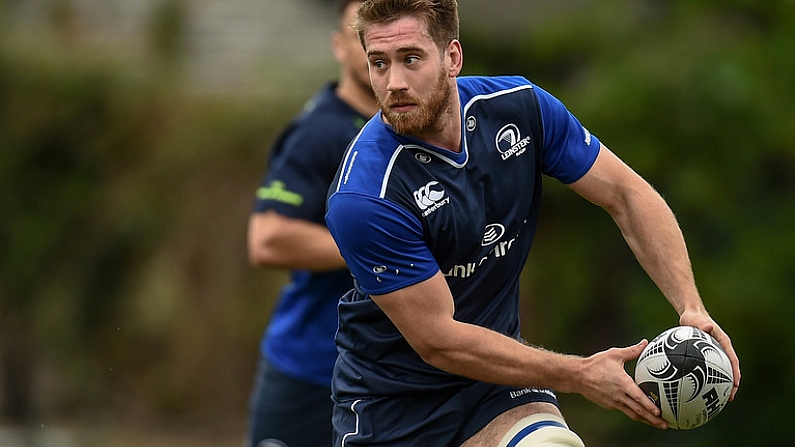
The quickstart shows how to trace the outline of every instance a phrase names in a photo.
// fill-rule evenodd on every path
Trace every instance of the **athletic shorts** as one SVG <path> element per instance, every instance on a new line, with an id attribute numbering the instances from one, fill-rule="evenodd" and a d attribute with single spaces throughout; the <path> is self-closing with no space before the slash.
<path id="1" fill-rule="evenodd" d="M 553 391 L 528 388 L 522 389 L 480 382 L 474 382 L 456 390 L 407 396 L 388 396 L 337 402 L 333 411 L 334 447 L 360 447 L 376 445 L 380 447 L 457 447 L 479 431 L 497 416 L 512 408 L 531 402 L 546 402 L 559 405 Z"/>
<path id="2" fill-rule="evenodd" d="M 331 414 L 333 405 L 329 386 L 322 386 L 304 381 L 285 374 L 275 368 L 265 357 L 260 356 L 256 380 L 250 400 L 248 431 L 244 447 L 257 447 L 261 445 L 286 445 L 290 447 L 330 447 L 332 440 Z M 270 439 L 271 443 L 263 442 Z"/>

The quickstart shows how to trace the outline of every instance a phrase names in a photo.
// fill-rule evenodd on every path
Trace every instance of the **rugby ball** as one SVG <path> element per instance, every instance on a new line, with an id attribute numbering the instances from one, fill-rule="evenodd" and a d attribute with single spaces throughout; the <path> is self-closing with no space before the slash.
<path id="1" fill-rule="evenodd" d="M 635 369 L 635 381 L 646 394 L 661 410 L 661 417 L 668 422 L 670 428 L 686 430 L 701 426 L 714 419 L 721 411 L 728 401 L 733 385 L 733 374 L 732 367 L 727 355 L 715 339 L 705 332 L 697 328 L 688 326 L 679 326 L 664 331 L 649 343 L 638 358 Z"/>

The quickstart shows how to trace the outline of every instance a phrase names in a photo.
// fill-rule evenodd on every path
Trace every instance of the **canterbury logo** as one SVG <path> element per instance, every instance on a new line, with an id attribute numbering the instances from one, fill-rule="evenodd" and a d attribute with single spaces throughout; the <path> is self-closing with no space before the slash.
<path id="1" fill-rule="evenodd" d="M 445 193 L 444 190 L 437 190 L 431 189 L 439 184 L 437 181 L 431 181 L 413 193 L 415 201 L 420 209 L 424 210 L 431 206 L 436 202 L 444 197 Z"/>
<path id="2" fill-rule="evenodd" d="M 424 186 L 413 192 L 414 199 L 418 207 L 423 211 L 422 216 L 425 217 L 450 202 L 450 198 L 445 196 L 445 191 L 440 187 L 438 181 L 430 181 Z"/>

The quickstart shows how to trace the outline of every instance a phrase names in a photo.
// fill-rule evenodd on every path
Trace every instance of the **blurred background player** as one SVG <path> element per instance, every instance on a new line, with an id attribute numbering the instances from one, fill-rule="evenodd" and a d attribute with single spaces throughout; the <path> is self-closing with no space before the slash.
<path id="1" fill-rule="evenodd" d="M 248 244 L 250 262 L 255 265 L 291 269 L 291 282 L 282 290 L 262 339 L 259 364 L 250 402 L 246 447 L 286 445 L 290 447 L 312 447 L 332 445 L 330 384 L 333 365 L 337 355 L 334 339 L 338 321 L 336 306 L 340 297 L 352 288 L 352 279 L 324 222 L 326 193 L 346 147 L 377 108 L 370 84 L 366 56 L 352 26 L 360 0 L 342 0 L 337 2 L 340 29 L 332 35 L 333 52 L 340 65 L 340 79 L 319 91 L 275 141 L 270 153 L 269 168 L 258 191 L 254 209 L 249 221 Z"/>

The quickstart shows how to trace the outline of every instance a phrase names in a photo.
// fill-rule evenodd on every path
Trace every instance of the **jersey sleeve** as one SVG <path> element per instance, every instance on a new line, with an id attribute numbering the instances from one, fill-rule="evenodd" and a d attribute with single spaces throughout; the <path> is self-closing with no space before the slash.
<path id="1" fill-rule="evenodd" d="M 329 185 L 334 176 L 342 153 L 353 135 L 342 135 L 339 130 L 335 133 L 328 130 L 342 128 L 338 123 L 329 127 L 318 121 L 315 125 L 305 124 L 296 127 L 283 138 L 277 152 L 271 159 L 269 169 L 257 191 L 254 207 L 255 212 L 273 210 L 284 216 L 302 219 L 323 224 L 326 194 Z"/>
<path id="2" fill-rule="evenodd" d="M 541 88 L 534 86 L 538 99 L 541 112 L 544 140 L 543 170 L 544 174 L 554 177 L 566 184 L 573 183 L 584 175 L 594 163 L 599 152 L 600 143 L 597 137 L 591 134 L 565 106 L 562 102 Z"/>
<path id="3" fill-rule="evenodd" d="M 341 193 L 337 192 L 329 198 L 326 222 L 350 270 L 357 281 L 359 289 L 368 294 L 385 294 L 415 284 L 430 278 L 440 270 L 437 263 L 423 239 L 423 228 L 418 219 L 406 211 L 390 202 L 372 197 L 355 193 Z"/>

